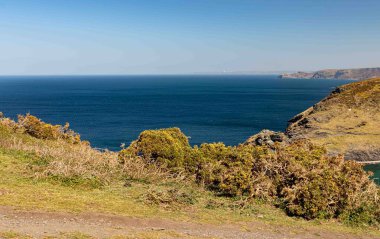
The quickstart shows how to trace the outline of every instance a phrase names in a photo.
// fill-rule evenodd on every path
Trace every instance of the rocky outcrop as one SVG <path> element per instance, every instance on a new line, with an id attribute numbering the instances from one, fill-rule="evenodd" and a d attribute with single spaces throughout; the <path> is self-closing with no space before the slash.
<path id="1" fill-rule="evenodd" d="M 329 154 L 344 154 L 345 158 L 360 161 L 373 161 L 380 160 L 380 77 L 368 80 L 356 82 L 339 87 L 335 90 L 327 97 L 312 107 L 290 119 L 286 133 L 291 141 L 302 138 L 308 139 L 315 143 L 324 145 L 327 149 Z"/>
<path id="2" fill-rule="evenodd" d="M 282 132 L 277 132 L 265 129 L 260 132 L 248 138 L 244 143 L 245 144 L 253 145 L 258 146 L 265 146 L 274 147 L 275 143 L 284 144 L 288 144 L 289 142 L 289 138 Z"/>
<path id="3" fill-rule="evenodd" d="M 376 68 L 369 68 L 347 69 L 330 69 L 313 72 L 302 72 L 283 74 L 279 77 L 281 78 L 288 79 L 345 79 L 360 80 L 372 78 L 376 77 L 380 77 L 380 67 Z"/>
<path id="4" fill-rule="evenodd" d="M 351 150 L 347 150 L 345 153 L 345 159 L 349 160 L 353 160 L 365 162 L 374 161 L 379 161 L 380 159 L 380 147 L 378 148 L 363 150 L 354 150 L 356 149 Z"/>

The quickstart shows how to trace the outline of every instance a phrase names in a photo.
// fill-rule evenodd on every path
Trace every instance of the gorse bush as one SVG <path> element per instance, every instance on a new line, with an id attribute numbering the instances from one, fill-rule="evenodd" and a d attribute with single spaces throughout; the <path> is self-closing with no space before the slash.
<path id="1" fill-rule="evenodd" d="M 69 123 L 66 123 L 64 126 L 60 125 L 52 125 L 44 122 L 40 119 L 34 116 L 29 114 L 23 115 L 18 115 L 18 120 L 16 122 L 9 118 L 5 118 L 3 114 L 0 111 L 0 125 L 4 126 L 11 130 L 23 133 L 29 134 L 29 135 L 39 139 L 55 140 L 62 139 L 70 143 L 76 144 L 81 143 L 86 144 L 90 144 L 86 141 L 81 141 L 79 134 L 70 129 Z"/>
<path id="2" fill-rule="evenodd" d="M 307 219 L 320 218 L 339 218 L 350 223 L 364 223 L 371 224 L 380 222 L 380 197 L 379 188 L 369 177 L 369 173 L 365 172 L 360 164 L 352 161 L 345 161 L 341 156 L 331 157 L 326 155 L 326 150 L 307 141 L 299 141 L 286 146 L 277 144 L 274 149 L 263 146 L 242 145 L 236 146 L 227 146 L 222 143 L 203 144 L 199 147 L 191 148 L 185 135 L 177 128 L 144 131 L 130 146 L 119 153 L 119 161 L 123 163 L 127 160 L 141 160 L 148 165 L 155 164 L 160 166 L 169 171 L 175 172 L 181 170 L 185 172 L 199 184 L 219 195 L 234 197 L 257 198 L 266 200 L 283 209 L 289 215 L 303 217 Z"/>
<path id="3" fill-rule="evenodd" d="M 226 146 L 222 143 L 215 143 L 211 144 L 203 144 L 198 148 L 194 149 L 199 152 L 200 159 L 196 173 L 197 182 L 214 191 L 221 195 L 232 196 L 253 195 L 255 190 L 255 185 L 252 183 L 253 173 L 252 169 L 255 157 L 257 157 L 265 151 L 261 147 L 245 146 L 238 146 L 236 147 Z"/>
<path id="4" fill-rule="evenodd" d="M 344 213 L 349 213 L 350 210 L 361 208 L 366 203 L 371 204 L 374 208 L 379 206 L 377 186 L 369 178 L 369 174 L 365 172 L 360 164 L 352 161 L 346 161 L 341 157 L 331 157 L 325 156 L 325 151 L 322 147 L 318 147 L 306 142 L 299 142 L 287 147 L 278 149 L 275 154 L 271 156 L 271 160 L 277 165 L 277 171 L 271 170 L 275 177 L 280 179 L 275 180 L 276 184 L 277 196 L 279 205 L 286 210 L 287 214 L 301 216 L 309 219 L 316 218 L 329 218 L 338 217 Z"/>
<path id="5" fill-rule="evenodd" d="M 188 139 L 178 128 L 168 128 L 170 129 L 150 130 L 143 131 L 137 140 L 132 142 L 130 146 L 119 153 L 119 158 L 120 162 L 124 162 L 127 160 L 134 159 L 138 157 L 148 163 L 154 163 L 166 168 L 177 169 L 182 169 L 186 163 L 185 160 L 192 150 L 189 144 Z"/>
<path id="6" fill-rule="evenodd" d="M 54 125 L 48 124 L 44 122 L 36 117 L 29 114 L 24 115 L 18 115 L 18 122 L 19 128 L 23 129 L 28 134 L 34 137 L 41 139 L 47 139 L 51 140 L 62 139 L 72 143 L 81 143 L 80 135 L 69 129 L 69 125 L 67 122 L 64 126 L 58 125 Z"/>

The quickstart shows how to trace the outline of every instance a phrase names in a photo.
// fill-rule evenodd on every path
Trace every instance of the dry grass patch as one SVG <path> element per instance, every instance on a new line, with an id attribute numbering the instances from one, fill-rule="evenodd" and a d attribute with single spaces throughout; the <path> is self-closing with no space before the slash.
<path id="1" fill-rule="evenodd" d="M 150 182 L 164 180 L 175 180 L 173 176 L 165 172 L 155 165 L 147 166 L 142 162 L 138 160 L 129 161 L 124 164 L 120 164 L 118 160 L 118 154 L 107 150 L 102 151 L 92 148 L 87 142 L 79 141 L 74 143 L 66 138 L 59 137 L 51 139 L 40 138 L 21 130 L 19 124 L 7 118 L 0 118 L 0 148 L 28 153 L 28 167 L 35 178 L 41 178 L 50 179 L 68 185 L 80 185 L 88 187 L 99 187 L 125 180 Z"/>

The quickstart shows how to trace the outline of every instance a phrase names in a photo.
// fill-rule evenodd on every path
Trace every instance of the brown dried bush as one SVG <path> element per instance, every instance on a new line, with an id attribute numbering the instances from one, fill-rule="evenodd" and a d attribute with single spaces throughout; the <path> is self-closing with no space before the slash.
<path id="1" fill-rule="evenodd" d="M 190 205 L 195 204 L 197 200 L 196 199 L 194 193 L 185 191 L 186 190 L 175 188 L 171 188 L 173 189 L 165 189 L 161 190 L 157 189 L 150 189 L 147 193 L 142 195 L 144 202 L 148 204 L 152 204 L 159 205 L 165 207 L 175 208 L 179 208 L 184 205 Z"/>

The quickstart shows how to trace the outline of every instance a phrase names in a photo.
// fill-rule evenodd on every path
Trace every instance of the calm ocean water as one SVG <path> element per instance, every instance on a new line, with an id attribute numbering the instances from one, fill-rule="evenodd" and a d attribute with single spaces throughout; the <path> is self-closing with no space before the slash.
<path id="1" fill-rule="evenodd" d="M 62 77 L 52 76 L 42 77 L 0 77 L 0 111 L 13 118 L 18 114 L 30 113 L 37 116 L 50 123 L 59 124 L 70 122 L 72 128 L 81 134 L 83 139 L 89 140 L 93 146 L 114 150 L 118 150 L 121 143 L 128 144 L 137 137 L 140 132 L 146 129 L 154 129 L 174 126 L 179 127 L 189 136 L 191 144 L 200 144 L 204 142 L 224 142 L 229 145 L 235 145 L 246 140 L 250 136 L 265 128 L 278 131 L 286 128 L 287 122 L 291 117 L 314 104 L 323 98 L 337 86 L 350 82 L 339 80 L 286 80 L 280 79 L 276 76 L 69 76 Z M 380 177 L 380 167 L 371 165 L 367 168 L 376 171 L 376 177 Z"/>

